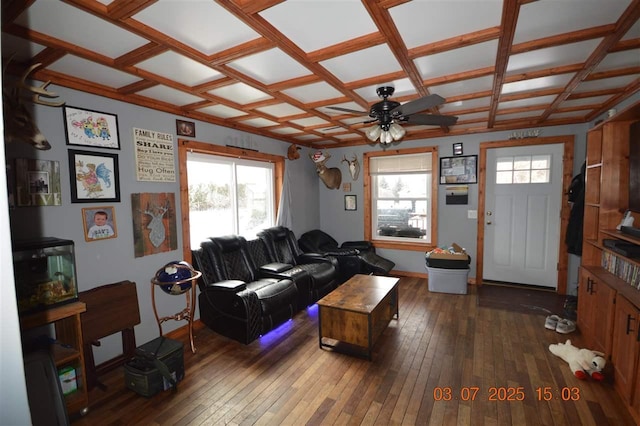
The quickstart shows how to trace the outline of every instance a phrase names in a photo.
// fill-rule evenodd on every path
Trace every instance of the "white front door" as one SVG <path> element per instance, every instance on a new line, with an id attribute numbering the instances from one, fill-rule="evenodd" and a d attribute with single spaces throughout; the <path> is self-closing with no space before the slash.
<path id="1" fill-rule="evenodd" d="M 557 289 L 557 269 L 560 239 L 560 218 L 562 194 L 563 166 L 563 144 L 527 146 L 488 149 L 486 161 L 486 191 L 484 224 L 485 236 L 484 243 L 483 276 L 485 280 L 534 285 Z"/>

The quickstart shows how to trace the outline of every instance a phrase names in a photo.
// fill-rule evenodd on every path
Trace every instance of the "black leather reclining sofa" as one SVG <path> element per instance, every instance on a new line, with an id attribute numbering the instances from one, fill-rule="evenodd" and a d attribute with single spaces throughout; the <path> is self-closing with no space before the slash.
<path id="1" fill-rule="evenodd" d="M 338 282 L 337 261 L 314 255 L 305 256 L 301 254 L 293 258 L 282 256 L 288 251 L 279 246 L 278 240 L 264 235 L 259 239 L 248 241 L 238 235 L 212 238 L 201 243 L 201 248 L 192 251 L 192 265 L 203 274 L 198 281 L 200 290 L 199 298 L 200 318 L 212 330 L 242 343 L 247 344 L 291 318 L 299 310 L 314 303 L 335 288 Z"/>

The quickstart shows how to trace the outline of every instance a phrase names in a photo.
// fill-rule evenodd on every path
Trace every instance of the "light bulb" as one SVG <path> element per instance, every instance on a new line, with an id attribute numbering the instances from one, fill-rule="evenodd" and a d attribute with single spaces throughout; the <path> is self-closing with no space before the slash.
<path id="1" fill-rule="evenodd" d="M 388 131 L 382 131 L 380 137 L 380 142 L 385 145 L 391 143 L 393 140 L 393 138 L 390 132 Z"/>
<path id="2" fill-rule="evenodd" d="M 376 124 L 365 131 L 365 134 L 368 139 L 373 142 L 374 141 L 379 137 L 382 131 L 382 130 L 378 124 Z"/>
<path id="3" fill-rule="evenodd" d="M 401 126 L 396 123 L 392 123 L 389 130 L 394 141 L 397 141 L 401 139 L 406 134 L 406 130 Z"/>

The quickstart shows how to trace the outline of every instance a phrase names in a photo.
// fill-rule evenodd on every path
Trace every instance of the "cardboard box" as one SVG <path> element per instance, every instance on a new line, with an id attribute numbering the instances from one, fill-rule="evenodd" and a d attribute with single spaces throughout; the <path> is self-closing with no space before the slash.
<path id="1" fill-rule="evenodd" d="M 464 249 L 455 243 L 451 244 L 455 252 L 454 253 L 448 252 L 428 252 L 425 257 L 427 266 L 437 268 L 460 269 L 466 269 L 470 263 L 470 257 L 464 251 Z"/>
<path id="2" fill-rule="evenodd" d="M 64 395 L 69 395 L 77 390 L 77 385 L 76 372 L 75 368 L 70 366 L 62 369 L 58 372 L 59 376 L 59 380 L 61 385 L 62 391 Z"/>

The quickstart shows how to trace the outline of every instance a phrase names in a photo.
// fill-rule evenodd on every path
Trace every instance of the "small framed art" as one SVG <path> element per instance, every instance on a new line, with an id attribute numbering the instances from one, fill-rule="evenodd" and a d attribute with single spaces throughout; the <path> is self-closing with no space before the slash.
<path id="1" fill-rule="evenodd" d="M 357 196 L 355 195 L 345 195 L 344 198 L 344 209 L 347 211 L 353 211 L 357 210 Z"/>
<path id="2" fill-rule="evenodd" d="M 195 123 L 193 122 L 176 119 L 176 132 L 178 136 L 196 137 L 195 128 Z"/>
<path id="3" fill-rule="evenodd" d="M 63 108 L 65 131 L 67 145 L 74 145 L 113 149 L 120 149 L 117 115 L 98 111 L 69 106 L 64 106 Z"/>
<path id="4" fill-rule="evenodd" d="M 89 242 L 113 238 L 117 238 L 117 232 L 114 208 L 113 206 L 101 206 L 99 207 L 83 208 L 82 210 L 84 231 L 85 240 Z"/>
<path id="5" fill-rule="evenodd" d="M 71 193 L 71 203 L 84 203 L 100 201 L 109 202 L 120 202 L 118 159 L 117 154 L 112 154 L 73 150 L 68 149 Z"/>
<path id="6" fill-rule="evenodd" d="M 453 146 L 453 154 L 454 156 L 458 156 L 463 155 L 463 144 L 461 143 L 454 143 Z"/>

